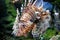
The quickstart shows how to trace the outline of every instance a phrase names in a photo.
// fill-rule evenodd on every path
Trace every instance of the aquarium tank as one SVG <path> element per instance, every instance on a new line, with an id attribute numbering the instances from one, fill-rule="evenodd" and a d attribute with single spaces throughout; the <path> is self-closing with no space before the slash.
<path id="1" fill-rule="evenodd" d="M 60 0 L 0 0 L 0 40 L 60 40 Z"/>

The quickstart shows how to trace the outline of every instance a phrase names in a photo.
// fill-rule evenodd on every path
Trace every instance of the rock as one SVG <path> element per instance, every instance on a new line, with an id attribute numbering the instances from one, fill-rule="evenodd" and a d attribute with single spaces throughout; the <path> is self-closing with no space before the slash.
<path id="1" fill-rule="evenodd" d="M 60 35 L 55 35 L 57 36 L 53 36 L 50 40 L 60 40 L 59 37 L 60 39 Z"/>

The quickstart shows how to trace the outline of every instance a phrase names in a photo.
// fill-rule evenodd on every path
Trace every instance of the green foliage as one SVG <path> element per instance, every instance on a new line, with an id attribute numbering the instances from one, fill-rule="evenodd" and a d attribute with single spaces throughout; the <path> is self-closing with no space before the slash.
<path id="1" fill-rule="evenodd" d="M 13 25 L 14 19 L 15 21 L 16 14 L 16 10 L 15 10 L 13 5 L 11 3 L 10 5 L 10 0 L 6 0 L 6 2 L 5 0 L 7 8 L 7 12 L 8 16 L 6 18 L 7 21 L 10 22 L 7 26 L 8 28 L 8 26 L 11 27 L 10 25 Z"/>
<path id="2" fill-rule="evenodd" d="M 44 38 L 47 40 L 51 38 L 51 37 L 55 35 L 56 31 L 51 29 L 48 29 L 44 34 Z"/>

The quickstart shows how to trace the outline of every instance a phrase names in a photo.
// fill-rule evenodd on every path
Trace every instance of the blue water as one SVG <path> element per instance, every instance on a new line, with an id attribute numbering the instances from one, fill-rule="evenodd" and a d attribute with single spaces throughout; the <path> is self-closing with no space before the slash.
<path id="1" fill-rule="evenodd" d="M 40 7 L 42 4 L 43 2 L 43 8 L 46 10 L 50 10 L 51 11 L 53 6 L 52 5 L 52 4 L 48 2 L 44 2 L 43 0 L 37 0 L 35 4 L 36 7 Z"/>

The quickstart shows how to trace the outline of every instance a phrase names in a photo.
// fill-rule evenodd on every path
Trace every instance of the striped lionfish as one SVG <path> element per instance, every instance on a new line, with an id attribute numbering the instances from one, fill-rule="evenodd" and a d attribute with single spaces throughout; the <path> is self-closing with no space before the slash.
<path id="1" fill-rule="evenodd" d="M 35 36 L 39 36 L 41 34 L 45 31 L 47 31 L 45 30 L 49 27 L 49 23 L 50 19 L 51 19 L 49 10 L 44 10 L 43 8 L 43 4 L 42 0 L 36 0 L 32 3 L 33 2 L 29 2 L 25 8 L 24 8 L 21 16 L 19 20 L 18 14 L 19 16 L 18 8 L 17 11 L 17 15 L 16 20 L 13 27 L 13 32 L 12 33 L 16 36 L 27 36 L 27 35 L 31 30 L 32 32 L 33 38 Z"/>

